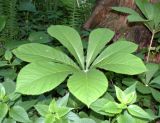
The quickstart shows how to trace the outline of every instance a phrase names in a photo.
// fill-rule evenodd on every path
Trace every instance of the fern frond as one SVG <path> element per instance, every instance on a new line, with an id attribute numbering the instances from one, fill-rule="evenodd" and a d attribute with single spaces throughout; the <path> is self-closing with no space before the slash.
<path id="1" fill-rule="evenodd" d="M 2 7 L 3 11 L 2 9 L 2 14 L 6 16 L 7 20 L 5 28 L 2 34 L 4 36 L 9 39 L 15 39 L 15 38 L 18 33 L 18 26 L 16 16 L 17 18 L 16 13 L 17 15 L 16 8 L 16 4 L 17 0 L 3 0 L 2 3 Z"/>

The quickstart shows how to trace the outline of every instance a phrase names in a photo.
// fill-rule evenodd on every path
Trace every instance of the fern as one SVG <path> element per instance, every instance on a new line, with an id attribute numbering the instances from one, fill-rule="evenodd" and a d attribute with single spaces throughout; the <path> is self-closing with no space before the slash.
<path id="1" fill-rule="evenodd" d="M 68 12 L 68 22 L 69 26 L 76 28 L 79 28 L 87 18 L 89 16 L 91 9 L 91 5 L 93 4 L 89 2 L 85 0 L 86 1 L 80 1 L 79 3 L 79 0 L 61 0 L 61 1 L 64 5 L 66 8 Z"/>
<path id="2" fill-rule="evenodd" d="M 18 26 L 16 18 L 16 13 L 17 15 L 16 10 L 16 4 L 17 0 L 0 0 L 2 11 L 1 13 L 6 16 L 7 20 L 5 28 L 2 34 L 2 37 L 0 38 L 5 38 L 6 40 L 9 39 L 15 39 L 18 33 Z"/>

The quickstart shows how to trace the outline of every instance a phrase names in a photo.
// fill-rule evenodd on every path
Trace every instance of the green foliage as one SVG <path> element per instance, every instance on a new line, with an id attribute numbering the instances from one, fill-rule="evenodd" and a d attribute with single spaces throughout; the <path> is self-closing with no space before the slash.
<path id="1" fill-rule="evenodd" d="M 119 53 L 117 56 L 117 52 L 114 51 L 114 46 L 116 43 L 109 46 L 102 51 L 105 46 L 104 44 L 110 41 L 113 36 L 113 32 L 107 29 L 98 29 L 91 33 L 89 42 L 88 49 L 87 57 L 94 58 L 90 61 L 87 61 L 89 65 L 85 65 L 84 59 L 85 57 L 81 40 L 79 34 L 72 28 L 65 26 L 56 25 L 48 27 L 48 33 L 55 38 L 65 47 L 66 47 L 71 54 L 77 62 L 74 62 L 71 58 L 61 51 L 51 47 L 40 44 L 36 44 L 32 43 L 23 45 L 14 50 L 13 53 L 19 58 L 23 60 L 31 63 L 23 68 L 20 72 L 17 79 L 17 86 L 16 91 L 25 94 L 40 94 L 53 89 L 63 82 L 68 75 L 72 75 L 68 80 L 68 87 L 71 93 L 88 106 L 95 101 L 106 92 L 108 85 L 107 79 L 104 74 L 96 68 L 101 68 L 107 70 L 113 71 L 119 73 L 132 75 L 141 73 L 145 71 L 146 69 L 144 65 L 141 60 L 137 57 L 131 54 L 130 53 L 135 51 L 137 46 L 135 44 L 125 41 L 121 41 L 120 44 L 123 47 L 116 48 Z M 111 51 L 108 56 L 102 55 L 107 53 L 107 51 Z M 121 49 L 124 47 L 129 47 L 133 45 L 133 48 Z M 94 48 L 98 42 L 100 47 Z M 123 55 L 126 59 L 122 57 L 118 57 L 118 55 Z M 104 38 L 106 39 L 100 37 L 104 35 L 108 35 Z M 97 40 L 91 41 L 95 36 Z M 97 63 L 94 63 L 93 59 L 97 60 Z M 118 64 L 122 62 L 124 64 Z M 95 33 L 95 35 L 91 34 Z M 99 57 L 101 58 L 99 61 Z M 88 95 L 88 97 L 85 96 Z"/>
<path id="2" fill-rule="evenodd" d="M 91 109 L 98 113 L 109 116 L 114 116 L 116 119 L 118 123 L 127 123 L 128 121 L 132 121 L 132 123 L 136 123 L 138 118 L 139 121 L 147 121 L 147 122 L 154 119 L 155 118 L 153 115 L 153 117 L 141 108 L 133 103 L 135 103 L 137 95 L 136 94 L 135 88 L 135 84 L 131 86 L 124 91 L 123 91 L 118 87 L 115 86 L 116 93 L 117 99 L 118 99 L 120 103 L 115 102 L 114 100 L 110 100 L 106 98 L 103 98 L 99 99 L 93 103 L 91 105 Z"/>
<path id="3" fill-rule="evenodd" d="M 112 9 L 117 11 L 120 12 L 126 13 L 129 14 L 128 19 L 129 22 L 142 22 L 152 33 L 156 33 L 160 31 L 160 14 L 159 16 L 160 8 L 160 3 L 152 4 L 147 1 L 149 0 L 135 0 L 135 2 L 138 7 L 141 11 L 143 15 L 143 16 L 140 15 L 135 11 L 129 8 L 123 7 L 112 7 Z"/>
<path id="4" fill-rule="evenodd" d="M 5 37 L 7 39 L 14 39 L 18 33 L 17 19 L 16 16 L 17 18 L 16 13 L 17 15 L 16 8 L 16 4 L 17 0 L 2 0 L 0 1 L 3 11 L 2 9 L 2 13 L 6 18 L 6 25 L 4 30 L 2 34 L 2 38 Z"/>
<path id="5" fill-rule="evenodd" d="M 151 63 L 147 63 L 149 64 L 146 64 L 147 70 L 147 72 L 146 72 L 138 77 L 140 79 L 138 80 L 131 78 L 125 78 L 123 81 L 124 84 L 128 86 L 130 86 L 132 83 L 137 82 L 137 87 L 136 87 L 138 91 L 139 92 L 143 94 L 152 94 L 154 99 L 159 102 L 160 102 L 160 97 L 159 99 L 160 92 L 158 90 L 160 87 L 159 78 L 160 78 L 159 74 L 158 76 L 157 73 L 159 70 L 159 65 Z"/>

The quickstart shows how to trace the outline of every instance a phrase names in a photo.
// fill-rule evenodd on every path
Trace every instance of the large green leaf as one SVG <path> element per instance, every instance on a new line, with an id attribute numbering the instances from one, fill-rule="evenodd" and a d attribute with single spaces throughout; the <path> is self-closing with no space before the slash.
<path id="1" fill-rule="evenodd" d="M 9 112 L 9 116 L 15 120 L 21 122 L 30 122 L 30 120 L 27 113 L 22 107 L 18 106 L 15 106 L 11 108 Z"/>
<path id="2" fill-rule="evenodd" d="M 8 107 L 7 104 L 0 102 L 0 123 L 2 121 L 5 116 L 6 116 L 8 111 Z"/>
<path id="3" fill-rule="evenodd" d="M 100 29 L 93 30 L 90 34 L 89 38 L 89 42 L 87 52 L 87 57 L 86 61 L 87 67 L 88 68 L 93 61 L 100 52 L 105 46 L 105 44 L 106 44 L 113 38 L 114 34 L 114 32 L 108 29 L 104 28 L 98 28 Z"/>
<path id="4" fill-rule="evenodd" d="M 96 66 L 102 69 L 108 70 L 111 71 L 118 73 L 126 74 L 131 75 L 138 74 L 142 73 L 146 71 L 146 67 L 145 66 L 141 60 L 141 59 L 131 54 L 123 53 L 116 53 L 118 54 L 114 54 L 106 58 L 101 62 L 97 65 Z"/>
<path id="5" fill-rule="evenodd" d="M 106 58 L 114 54 L 121 53 L 119 52 L 127 53 L 131 53 L 135 51 L 136 51 L 136 50 L 138 47 L 136 44 L 128 41 L 116 41 L 118 42 L 114 43 L 113 44 L 108 46 L 97 58 L 93 64 L 93 66 L 101 62 Z"/>
<path id="6" fill-rule="evenodd" d="M 139 106 L 135 105 L 129 105 L 131 106 L 127 106 L 129 107 L 127 108 L 130 114 L 137 117 L 146 119 L 150 119 L 153 120 L 153 118 L 146 112 L 141 108 Z"/>
<path id="7" fill-rule="evenodd" d="M 62 63 L 67 64 L 72 66 L 77 67 L 73 61 L 64 53 L 59 50 L 56 49 L 48 46 L 46 45 L 35 43 L 28 43 L 30 44 L 26 44 L 22 45 L 16 49 L 14 50 L 13 51 L 13 52 L 16 56 L 24 61 L 31 62 L 37 62 L 41 61 L 39 62 L 46 61 L 53 61 Z"/>
<path id="8" fill-rule="evenodd" d="M 59 84 L 63 82 L 68 75 L 69 74 L 71 73 L 70 67 L 66 66 L 66 65 L 50 62 L 40 62 L 36 63 L 32 63 L 24 67 L 20 72 L 17 78 L 17 82 L 16 91 L 21 93 L 23 94 L 36 95 L 41 94 L 47 91 L 49 91 L 53 89 L 59 85 Z"/>
<path id="9" fill-rule="evenodd" d="M 69 78 L 68 83 L 68 87 L 71 93 L 75 96 L 81 101 L 87 105 L 89 107 L 91 103 L 92 103 L 97 100 L 100 96 L 102 96 L 107 89 L 108 85 L 108 83 L 107 79 L 103 73 L 97 70 L 93 69 L 87 72 L 83 72 L 83 71 L 75 73 L 74 75 Z"/>
<path id="10" fill-rule="evenodd" d="M 67 26 L 57 25 L 53 25 L 48 28 L 48 32 L 50 35 L 58 40 L 59 40 L 60 43 L 65 46 L 76 59 L 83 69 L 84 67 L 84 55 L 82 43 L 81 39 L 79 35 L 76 30 L 75 30 L 72 28 Z"/>

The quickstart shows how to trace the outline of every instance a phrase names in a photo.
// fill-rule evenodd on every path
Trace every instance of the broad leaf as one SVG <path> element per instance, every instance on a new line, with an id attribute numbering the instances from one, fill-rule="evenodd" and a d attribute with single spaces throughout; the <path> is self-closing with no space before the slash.
<path id="1" fill-rule="evenodd" d="M 149 83 L 151 79 L 158 70 L 159 69 L 159 65 L 157 64 L 149 63 L 147 64 L 146 65 L 147 70 L 146 73 L 146 80 L 145 84 L 148 84 Z"/>
<path id="2" fill-rule="evenodd" d="M 129 105 L 131 106 L 127 106 L 129 107 L 127 108 L 130 114 L 137 117 L 147 119 L 153 120 L 153 118 L 146 112 L 141 108 L 139 106 L 135 105 Z"/>
<path id="3" fill-rule="evenodd" d="M 7 114 L 8 110 L 9 109 L 7 104 L 0 102 L 0 123 Z"/>
<path id="4" fill-rule="evenodd" d="M 64 53 L 61 51 L 54 48 L 50 47 L 46 45 L 35 43 L 28 43 L 30 44 L 25 44 L 18 47 L 17 49 L 13 50 L 13 53 L 19 58 L 24 61 L 31 62 L 36 62 L 49 61 L 58 62 L 73 66 L 77 68 L 77 67 L 73 61 Z"/>
<path id="5" fill-rule="evenodd" d="M 84 56 L 82 42 L 80 37 L 77 31 L 72 28 L 67 26 L 57 25 L 54 26 L 54 25 L 50 26 L 48 29 L 48 33 L 53 37 L 57 39 L 61 44 L 65 46 L 76 59 L 81 66 L 83 69 L 84 67 Z"/>
<path id="6" fill-rule="evenodd" d="M 30 122 L 27 112 L 21 107 L 19 106 L 15 106 L 11 108 L 9 112 L 9 116 L 15 120 L 21 122 Z"/>
<path id="7" fill-rule="evenodd" d="M 72 123 L 97 123 L 93 120 L 88 118 L 84 118 L 76 120 Z"/>
<path id="8" fill-rule="evenodd" d="M 155 89 L 151 88 L 152 95 L 157 102 L 160 102 L 160 91 L 159 91 Z"/>
<path id="9" fill-rule="evenodd" d="M 96 29 L 91 32 L 89 38 L 89 42 L 87 52 L 87 57 L 86 61 L 87 67 L 88 68 L 93 61 L 100 52 L 105 46 L 113 37 L 114 36 L 114 32 L 108 29 L 104 28 L 98 28 L 100 29 Z"/>
<path id="10" fill-rule="evenodd" d="M 32 63 L 26 66 L 22 69 L 21 70 L 19 74 L 18 73 L 17 82 L 16 91 L 21 93 L 24 94 L 36 95 L 41 94 L 43 93 L 51 90 L 58 86 L 59 84 L 63 82 L 68 75 L 69 74 L 71 73 L 70 67 L 66 66 L 66 65 L 50 62 L 39 62 L 37 63 Z"/>
<path id="11" fill-rule="evenodd" d="M 156 84 L 160 85 L 160 76 L 158 76 L 154 78 L 150 83 L 151 84 Z"/>
<path id="12" fill-rule="evenodd" d="M 102 115 L 110 116 L 114 116 L 114 114 L 105 112 L 104 109 L 105 111 L 104 106 L 104 105 L 108 103 L 110 100 L 102 98 L 101 98 L 97 100 L 91 104 L 90 108 L 94 111 Z"/>
<path id="13" fill-rule="evenodd" d="M 146 71 L 146 68 L 141 59 L 131 54 L 123 53 L 116 53 L 118 54 L 114 54 L 106 58 L 101 62 L 97 65 L 96 66 L 102 69 L 109 70 L 107 71 L 112 71 L 118 73 L 126 74 L 131 75 L 138 74 L 142 73 Z"/>
<path id="14" fill-rule="evenodd" d="M 117 114 L 121 113 L 124 108 L 125 110 L 126 106 L 122 104 L 119 104 L 115 102 L 109 101 L 111 102 L 109 102 L 103 106 L 103 110 L 108 113 Z"/>
<path id="15" fill-rule="evenodd" d="M 135 0 L 135 2 L 136 4 L 143 14 L 143 16 L 144 14 L 146 18 L 147 17 L 147 13 L 146 13 L 144 5 L 149 1 L 147 0 Z"/>
<path id="16" fill-rule="evenodd" d="M 93 64 L 93 66 L 101 62 L 106 58 L 114 54 L 121 53 L 119 52 L 127 53 L 131 53 L 135 51 L 136 51 L 136 50 L 138 46 L 135 44 L 131 42 L 127 41 L 116 41 L 118 42 L 114 43 L 113 44 L 108 46 L 97 58 Z"/>
<path id="17" fill-rule="evenodd" d="M 92 103 L 97 100 L 100 96 L 102 96 L 107 89 L 108 85 L 108 81 L 104 74 L 98 70 L 92 69 L 92 70 L 85 72 L 78 72 L 74 74 L 74 75 L 69 78 L 68 83 L 68 87 L 71 93 L 75 96 L 81 101 L 87 105 L 89 107 L 91 103 Z"/>
<path id="18" fill-rule="evenodd" d="M 124 13 L 129 14 L 138 14 L 136 11 L 130 8 L 126 7 L 112 7 L 113 10 Z"/>
<path id="19" fill-rule="evenodd" d="M 33 43 L 47 43 L 51 41 L 50 37 L 49 36 L 49 35 L 44 32 L 32 32 L 29 36 L 29 41 Z"/>
<path id="20" fill-rule="evenodd" d="M 34 106 L 35 108 L 41 116 L 45 117 L 45 116 L 48 112 L 49 106 L 47 105 L 42 104 L 38 104 Z"/>
<path id="21" fill-rule="evenodd" d="M 133 15 L 129 15 L 127 18 L 129 22 L 144 22 L 149 21 L 143 18 L 139 15 L 135 14 L 131 14 Z"/>
<path id="22" fill-rule="evenodd" d="M 119 117 L 117 119 L 118 123 L 136 123 L 134 117 L 133 117 L 129 114 L 127 113 L 129 112 L 125 111 L 124 114 L 119 115 Z"/>
<path id="23" fill-rule="evenodd" d="M 4 119 L 3 123 L 15 123 L 17 122 L 13 119 L 5 118 L 7 119 Z"/>

